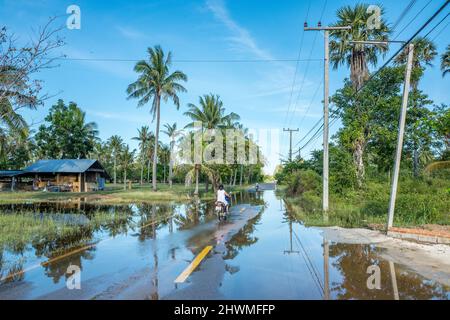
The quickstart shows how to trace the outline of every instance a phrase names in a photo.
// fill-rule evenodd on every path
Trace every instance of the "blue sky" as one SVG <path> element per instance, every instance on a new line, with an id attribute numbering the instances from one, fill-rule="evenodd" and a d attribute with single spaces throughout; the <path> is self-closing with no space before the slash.
<path id="1" fill-rule="evenodd" d="M 61 16 L 61 24 L 65 23 L 66 8 L 73 3 L 81 7 L 81 30 L 62 30 L 66 43 L 61 52 L 72 58 L 144 59 L 146 48 L 158 44 L 173 53 L 174 60 L 296 59 L 299 53 L 300 39 L 304 37 L 300 58 L 323 59 L 323 38 L 320 33 L 308 32 L 303 35 L 303 24 L 309 4 L 309 24 L 316 24 L 323 11 L 322 24 L 334 23 L 336 10 L 343 5 L 352 4 L 356 1 L 333 1 L 265 0 L 203 0 L 193 1 L 171 0 L 121 1 L 56 1 L 0 0 L 0 21 L 23 40 L 27 39 L 32 29 L 46 22 L 49 16 Z M 169 103 L 162 107 L 162 123 L 175 122 L 182 128 L 189 120 L 182 115 L 188 102 L 197 103 L 199 95 L 210 93 L 220 94 L 228 111 L 238 112 L 246 126 L 255 129 L 280 129 L 284 127 L 301 128 L 294 136 L 294 142 L 304 135 L 321 117 L 323 61 L 299 62 L 292 92 L 296 63 L 291 61 L 238 63 L 210 62 L 175 62 L 172 67 L 188 74 L 187 93 L 181 95 L 181 107 L 179 112 Z M 58 98 L 76 102 L 87 114 L 88 120 L 98 123 L 101 138 L 105 139 L 114 134 L 120 134 L 133 148 L 137 145 L 131 139 L 143 124 L 154 128 L 148 108 L 136 108 L 136 101 L 126 99 L 126 86 L 137 78 L 133 68 L 134 62 L 88 61 L 62 61 L 59 67 L 43 72 L 39 75 L 45 82 L 44 91 L 57 95 L 37 111 L 24 113 L 29 120 L 38 123 L 45 117 L 49 108 Z M 449 102 L 449 77 L 443 80 L 439 70 L 439 62 L 436 58 L 434 67 L 428 69 L 421 84 L 422 89 L 437 103 Z M 398 38 L 407 39 L 444 1 L 418 0 L 396 29 L 395 36 L 425 6 L 423 10 Z M 410 1 L 378 1 L 386 8 L 385 18 L 392 24 Z M 450 27 L 440 33 L 449 21 L 445 21 L 430 35 L 431 39 L 439 33 L 435 40 L 438 51 L 442 52 L 448 43 Z M 341 87 L 343 79 L 349 75 L 348 69 L 330 70 L 330 93 Z M 288 135 L 280 133 L 280 153 L 287 154 Z M 312 149 L 322 148 L 320 137 L 301 152 L 306 157 Z M 279 156 L 271 152 L 265 156 L 271 160 L 267 172 L 272 172 Z M 447 10 L 434 21 L 433 25 L 446 15 Z M 338 122 L 331 129 L 332 134 L 339 128 Z"/>

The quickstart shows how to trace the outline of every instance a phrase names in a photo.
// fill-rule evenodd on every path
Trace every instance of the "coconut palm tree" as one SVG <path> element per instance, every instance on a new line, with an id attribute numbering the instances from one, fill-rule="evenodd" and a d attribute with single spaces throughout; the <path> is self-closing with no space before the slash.
<path id="1" fill-rule="evenodd" d="M 330 60 L 334 69 L 336 69 L 341 65 L 345 65 L 350 68 L 350 78 L 352 85 L 355 90 L 361 89 L 364 83 L 369 77 L 368 64 L 376 65 L 378 61 L 378 55 L 387 53 L 387 46 L 381 45 L 375 45 L 353 44 L 349 41 L 386 41 L 390 32 L 389 28 L 384 19 L 380 18 L 380 23 L 379 28 L 370 28 L 367 22 L 372 14 L 367 12 L 368 4 L 358 4 L 354 6 L 345 6 L 338 9 L 337 14 L 338 21 L 332 26 L 351 26 L 351 30 L 336 30 L 330 32 Z M 354 160 L 357 171 L 358 183 L 360 187 L 364 178 L 364 163 L 363 158 L 365 147 L 367 143 L 365 135 L 363 128 L 355 139 L 352 147 Z M 381 18 L 383 15 L 384 9 L 381 7 Z"/>
<path id="2" fill-rule="evenodd" d="M 127 144 L 123 149 L 120 155 L 120 161 L 123 169 L 124 179 L 123 177 L 124 185 L 124 190 L 126 190 L 127 176 L 127 171 L 129 167 L 133 162 L 135 153 L 135 150 L 130 151 L 129 147 Z"/>
<path id="3" fill-rule="evenodd" d="M 196 126 L 196 123 L 201 123 L 201 134 L 203 134 L 205 129 L 214 129 L 223 128 L 228 123 L 235 122 L 241 118 L 236 113 L 232 113 L 225 115 L 225 109 L 219 95 L 209 94 L 199 97 L 199 107 L 191 103 L 188 106 L 188 110 L 183 114 L 191 118 L 192 122 L 186 125 L 186 128 L 192 128 Z M 194 167 L 196 186 L 194 194 L 198 195 L 198 182 L 201 169 L 203 168 L 209 179 L 213 179 L 214 175 L 210 167 L 197 163 Z M 191 176 L 192 172 L 189 172 L 186 178 L 188 182 L 192 180 Z"/>
<path id="4" fill-rule="evenodd" d="M 177 125 L 178 124 L 174 123 L 171 125 L 167 123 L 163 126 L 167 129 L 162 132 L 165 133 L 170 139 L 170 152 L 169 173 L 169 181 L 170 189 L 172 186 L 173 170 L 174 158 L 173 160 L 175 141 L 176 141 L 176 137 L 181 134 L 181 130 L 177 130 Z"/>
<path id="5" fill-rule="evenodd" d="M 109 138 L 107 143 L 108 143 L 112 151 L 114 164 L 113 175 L 114 184 L 118 183 L 117 182 L 117 161 L 122 149 L 124 144 L 122 139 L 119 135 L 114 135 Z"/>
<path id="6" fill-rule="evenodd" d="M 177 93 L 187 91 L 178 81 L 187 81 L 187 76 L 182 72 L 178 70 L 170 73 L 169 69 L 171 65 L 172 56 L 170 51 L 166 56 L 160 46 L 156 46 L 153 48 L 148 48 L 147 50 L 149 57 L 148 61 L 142 60 L 136 63 L 134 69 L 139 75 L 138 79 L 127 87 L 128 98 L 132 98 L 139 99 L 138 106 L 142 106 L 152 101 L 151 111 L 154 120 L 156 118 L 155 140 L 153 154 L 153 170 L 152 182 L 154 192 L 157 188 L 156 181 L 157 159 L 159 138 L 160 116 L 160 108 L 161 98 L 165 101 L 172 100 L 176 107 L 179 108 L 179 98 Z"/>
<path id="7" fill-rule="evenodd" d="M 432 66 L 432 62 L 437 54 L 436 47 L 434 43 L 430 40 L 426 38 L 422 37 L 417 37 L 412 42 L 414 45 L 413 59 L 412 66 L 417 75 L 411 79 L 411 86 L 414 92 L 418 89 L 418 85 L 421 77 L 424 71 L 426 66 Z M 418 138 L 413 136 L 413 173 L 416 178 L 419 173 L 419 143 Z M 395 59 L 395 63 L 399 65 L 403 65 L 407 63 L 408 51 L 406 47 Z M 414 104 L 411 108 L 415 108 L 418 106 Z"/>
<path id="8" fill-rule="evenodd" d="M 131 139 L 139 141 L 140 154 L 141 162 L 141 170 L 140 182 L 141 186 L 143 183 L 144 165 L 145 167 L 146 150 L 147 148 L 151 138 L 151 134 L 148 126 L 142 126 L 141 129 L 138 129 L 138 135 L 136 136 Z"/>
<path id="9" fill-rule="evenodd" d="M 446 51 L 442 54 L 441 59 L 441 68 L 443 78 L 447 73 L 450 73 L 450 44 L 446 47 Z"/>
<path id="10" fill-rule="evenodd" d="M 194 127 L 196 122 L 201 122 L 204 129 L 213 129 L 218 128 L 228 122 L 236 121 L 240 119 L 239 115 L 233 112 L 225 116 L 225 109 L 223 103 L 218 95 L 210 94 L 209 95 L 199 96 L 199 107 L 191 103 L 188 104 L 188 110 L 183 114 L 187 116 L 194 122 L 189 123 L 185 128 L 190 128 Z"/>

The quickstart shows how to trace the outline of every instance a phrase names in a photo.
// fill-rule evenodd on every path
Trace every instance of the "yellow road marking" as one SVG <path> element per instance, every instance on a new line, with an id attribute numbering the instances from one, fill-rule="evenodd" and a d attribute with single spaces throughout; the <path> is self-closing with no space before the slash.
<path id="1" fill-rule="evenodd" d="M 195 269 L 205 257 L 209 252 L 212 248 L 212 246 L 206 246 L 196 257 L 182 273 L 176 278 L 174 282 L 177 283 L 183 283 Z"/>

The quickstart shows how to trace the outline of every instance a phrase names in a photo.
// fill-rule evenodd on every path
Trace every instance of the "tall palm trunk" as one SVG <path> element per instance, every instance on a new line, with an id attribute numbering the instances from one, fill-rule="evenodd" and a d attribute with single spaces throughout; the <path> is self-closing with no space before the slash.
<path id="1" fill-rule="evenodd" d="M 156 101 L 156 118 L 157 122 L 156 123 L 155 142 L 153 158 L 152 183 L 153 187 L 153 191 L 157 191 L 157 183 L 156 179 L 157 171 L 157 160 L 158 146 L 159 136 L 160 116 L 160 96 L 159 94 L 155 97 Z"/>
<path id="2" fill-rule="evenodd" d="M 368 69 L 365 57 L 365 53 L 354 49 L 352 55 L 352 60 L 350 66 L 350 75 L 354 90 L 360 90 L 367 79 L 368 79 L 369 75 Z M 354 164 L 356 168 L 357 182 L 359 188 L 361 188 L 363 184 L 365 172 L 364 163 L 363 159 L 365 146 L 365 137 L 361 137 L 355 141 L 353 150 L 353 154 Z"/>
<path id="3" fill-rule="evenodd" d="M 143 176 L 144 172 L 145 160 L 144 156 L 142 154 L 142 158 L 143 158 L 141 162 L 141 172 L 140 181 L 140 185 L 143 185 Z"/>
<path id="4" fill-rule="evenodd" d="M 172 141 L 170 149 L 170 153 L 169 170 L 169 184 L 170 188 L 172 187 L 173 169 L 173 157 L 174 141 Z"/>
<path id="5" fill-rule="evenodd" d="M 239 185 L 242 186 L 243 178 L 243 164 L 241 164 L 240 167 L 240 178 Z"/>
<path id="6" fill-rule="evenodd" d="M 234 171 L 234 173 L 233 186 L 236 186 L 237 172 L 237 167 Z"/>
<path id="7" fill-rule="evenodd" d="M 195 188 L 194 195 L 198 195 L 199 193 L 199 169 L 198 165 L 195 165 L 195 177 L 196 181 L 195 184 Z"/>
<path id="8" fill-rule="evenodd" d="M 126 190 L 127 176 L 127 172 L 125 171 L 127 171 L 125 167 L 124 174 L 124 190 Z"/>
<path id="9" fill-rule="evenodd" d="M 356 166 L 356 170 L 358 187 L 361 188 L 363 184 L 365 173 L 364 163 L 363 159 L 364 149 L 364 144 L 362 141 L 358 140 L 355 142 L 354 155 L 353 153 L 354 158 L 354 162 Z"/>
<path id="10" fill-rule="evenodd" d="M 148 161 L 147 164 L 147 182 L 150 183 L 150 176 L 151 160 L 151 156 L 150 156 Z"/>
<path id="11" fill-rule="evenodd" d="M 116 173 L 117 169 L 117 156 L 115 153 L 114 158 L 114 185 L 116 185 L 117 181 L 117 171 Z"/>

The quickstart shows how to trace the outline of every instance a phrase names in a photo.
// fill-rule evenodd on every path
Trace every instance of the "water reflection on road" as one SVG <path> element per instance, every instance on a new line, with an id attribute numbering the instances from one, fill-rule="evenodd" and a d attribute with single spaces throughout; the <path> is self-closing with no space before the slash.
<path id="1" fill-rule="evenodd" d="M 22 246 L 0 248 L 0 276 L 3 280 L 0 284 L 0 299 L 22 299 L 45 298 L 80 299 L 142 298 L 161 299 L 177 290 L 173 283 L 175 278 L 205 245 L 216 245 L 215 234 L 224 226 L 217 222 L 211 202 L 193 202 L 185 204 L 135 204 L 116 206 L 105 206 L 74 201 L 70 203 L 49 203 L 0 206 L 0 210 L 9 214 L 26 211 L 36 214 L 54 217 L 55 221 L 69 221 L 78 225 L 76 232 L 57 238 L 36 239 Z M 374 245 L 333 243 L 324 238 L 320 229 L 306 227 L 290 218 L 281 199 L 272 190 L 258 193 L 242 193 L 234 195 L 233 204 L 263 205 L 263 210 L 251 218 L 225 245 L 226 249 L 222 256 L 224 264 L 217 290 L 218 298 L 241 299 L 449 299 L 449 289 L 438 283 L 432 282 L 409 270 L 407 266 L 397 265 L 380 257 L 381 249 Z M 92 229 L 84 221 L 99 212 L 126 213 L 125 217 Z M 81 268 L 82 290 L 70 290 L 66 289 L 67 269 L 71 264 Z M 377 266 L 381 272 L 380 289 L 368 289 L 367 284 L 369 266 Z M 213 271 L 200 267 L 198 272 L 205 275 L 191 281 L 207 281 Z"/>

